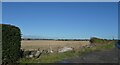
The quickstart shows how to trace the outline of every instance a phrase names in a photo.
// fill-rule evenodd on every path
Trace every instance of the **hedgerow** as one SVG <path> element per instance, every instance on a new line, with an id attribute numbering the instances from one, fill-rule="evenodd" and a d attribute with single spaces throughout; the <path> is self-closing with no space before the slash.
<path id="1" fill-rule="evenodd" d="M 21 32 L 19 28 L 15 26 L 6 24 L 0 24 L 0 27 L 2 27 L 2 64 L 15 63 L 19 60 L 20 56 L 20 52 L 21 42 Z"/>

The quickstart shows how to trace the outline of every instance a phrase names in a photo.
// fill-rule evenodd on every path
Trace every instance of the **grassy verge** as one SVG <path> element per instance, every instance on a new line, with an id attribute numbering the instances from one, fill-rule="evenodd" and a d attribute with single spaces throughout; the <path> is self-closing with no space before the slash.
<path id="1" fill-rule="evenodd" d="M 113 41 L 108 44 L 105 44 L 101 46 L 91 47 L 93 48 L 87 48 L 83 49 L 80 53 L 82 54 L 92 52 L 97 51 L 101 51 L 114 48 L 115 46 L 115 42 Z"/>
<path id="2" fill-rule="evenodd" d="M 20 63 L 51 63 L 62 60 L 66 58 L 71 58 L 79 54 L 73 51 L 67 51 L 69 52 L 59 53 L 55 53 L 43 55 L 41 55 L 38 59 L 34 58 L 30 59 L 22 58 L 20 61 Z"/>
<path id="3" fill-rule="evenodd" d="M 70 51 L 62 53 L 58 53 L 48 54 L 42 55 L 38 58 L 37 59 L 35 58 L 30 59 L 24 58 L 23 57 L 20 61 L 20 63 L 53 63 L 57 61 L 60 61 L 67 58 L 68 59 L 69 58 L 73 58 L 78 56 L 84 54 L 95 51 L 102 51 L 102 50 L 114 48 L 115 42 L 110 42 L 109 44 L 101 45 L 103 46 L 98 46 L 90 48 L 86 48 L 78 51 Z"/>

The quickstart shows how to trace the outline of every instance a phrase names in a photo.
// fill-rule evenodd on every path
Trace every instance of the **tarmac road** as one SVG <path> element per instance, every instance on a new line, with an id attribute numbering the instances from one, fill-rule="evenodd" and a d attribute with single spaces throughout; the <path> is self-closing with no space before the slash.
<path id="1" fill-rule="evenodd" d="M 62 63 L 118 63 L 118 61 L 119 61 L 120 64 L 120 60 L 118 60 L 118 58 L 118 51 L 120 56 L 120 50 L 119 48 L 119 52 L 117 48 L 114 48 L 112 49 L 101 51 L 97 51 L 86 54 L 83 55 L 76 58 L 70 59 L 66 59 L 62 61 L 59 62 Z M 119 56 L 119 58 L 120 58 L 120 57 Z"/>

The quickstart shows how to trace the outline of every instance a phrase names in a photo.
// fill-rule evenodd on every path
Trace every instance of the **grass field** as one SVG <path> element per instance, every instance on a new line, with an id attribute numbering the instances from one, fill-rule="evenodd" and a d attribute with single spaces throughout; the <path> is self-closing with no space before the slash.
<path id="1" fill-rule="evenodd" d="M 61 41 L 47 40 L 24 40 L 22 41 L 21 42 L 21 47 L 26 50 L 31 49 L 39 49 L 37 48 L 44 49 L 49 49 L 50 47 L 54 50 L 55 48 L 56 50 L 60 48 L 65 46 L 70 47 L 72 47 L 76 49 L 80 47 L 80 46 L 84 46 L 90 44 L 89 41 Z"/>

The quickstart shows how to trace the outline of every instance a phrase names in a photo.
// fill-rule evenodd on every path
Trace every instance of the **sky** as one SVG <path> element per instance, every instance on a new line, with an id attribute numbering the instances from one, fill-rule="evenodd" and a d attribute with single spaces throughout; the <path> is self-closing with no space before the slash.
<path id="1" fill-rule="evenodd" d="M 1 2 L 119 2 L 120 0 L 4 0 Z"/>
<path id="2" fill-rule="evenodd" d="M 115 2 L 10 2 L 5 2 L 3 3 L 2 4 L 2 18 L 3 24 L 9 24 L 14 25 L 20 28 L 23 37 L 31 37 L 48 38 L 52 38 L 56 39 L 60 38 L 71 39 L 88 39 L 92 37 L 97 37 L 101 38 L 112 39 L 113 37 L 117 38 L 118 34 L 118 4 Z"/>

